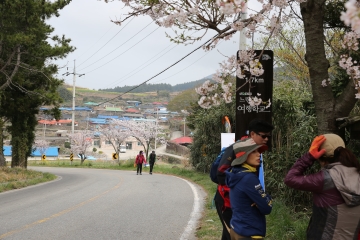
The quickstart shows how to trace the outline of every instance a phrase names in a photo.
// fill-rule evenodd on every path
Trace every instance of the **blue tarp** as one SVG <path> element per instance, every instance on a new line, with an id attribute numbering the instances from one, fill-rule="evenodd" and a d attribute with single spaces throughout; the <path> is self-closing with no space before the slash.
<path id="1" fill-rule="evenodd" d="M 11 156 L 12 154 L 11 146 L 3 146 L 3 150 L 4 156 Z"/>
<path id="2" fill-rule="evenodd" d="M 50 147 L 46 150 L 45 155 L 48 157 L 58 157 L 59 153 L 58 152 L 58 147 Z M 12 154 L 12 146 L 4 146 L 3 148 L 4 152 L 4 156 L 11 156 Z M 33 157 L 40 157 L 41 155 L 39 151 L 37 150 L 35 150 L 32 154 Z"/>

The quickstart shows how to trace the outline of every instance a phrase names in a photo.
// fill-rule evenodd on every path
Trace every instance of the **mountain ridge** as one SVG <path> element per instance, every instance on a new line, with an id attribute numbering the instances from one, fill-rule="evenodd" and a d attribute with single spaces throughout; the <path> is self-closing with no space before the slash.
<path id="1" fill-rule="evenodd" d="M 131 90 L 131 92 L 138 93 L 147 92 L 162 91 L 177 92 L 186 90 L 197 87 L 201 85 L 206 81 L 208 80 L 212 80 L 212 75 L 214 74 L 211 74 L 201 79 L 189 82 L 181 83 L 182 84 L 177 84 L 173 86 L 169 84 L 164 83 L 156 84 L 148 84 L 146 83 L 140 86 L 137 85 L 129 86 L 126 85 L 122 87 L 109 88 L 105 89 L 100 89 L 97 91 L 112 92 L 126 92 Z M 133 90 L 134 87 L 138 87 L 134 89 Z"/>

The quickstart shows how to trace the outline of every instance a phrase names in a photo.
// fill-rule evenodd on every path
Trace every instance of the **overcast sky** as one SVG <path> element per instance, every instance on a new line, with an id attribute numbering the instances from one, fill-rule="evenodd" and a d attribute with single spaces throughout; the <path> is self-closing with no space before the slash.
<path id="1" fill-rule="evenodd" d="M 203 40 L 192 45 L 177 45 L 173 43 L 165 36 L 165 32 L 172 34 L 172 29 L 159 28 L 149 17 L 142 17 L 134 18 L 131 22 L 127 21 L 121 26 L 116 25 L 110 21 L 126 14 L 128 9 L 124 9 L 121 0 L 109 3 L 96 0 L 74 0 L 60 12 L 60 17 L 51 19 L 47 22 L 55 28 L 55 34 L 64 35 L 72 40 L 71 45 L 77 48 L 73 53 L 69 54 L 66 59 L 56 62 L 61 66 L 67 66 L 59 71 L 59 77 L 64 78 L 66 83 L 73 85 L 73 75 L 63 76 L 64 71 L 73 72 L 74 60 L 76 60 L 76 73 L 86 75 L 81 77 L 76 76 L 76 86 L 86 87 L 92 89 L 113 88 L 117 86 L 130 86 L 137 85 L 149 79 L 182 58 L 215 34 L 213 30 Z M 238 34 L 229 41 L 222 42 L 217 49 L 207 52 L 201 49 L 197 51 L 170 69 L 148 82 L 152 84 L 159 83 L 167 83 L 173 85 L 198 80 L 215 73 L 222 61 L 226 59 L 223 55 L 230 56 L 235 54 L 239 47 Z"/>

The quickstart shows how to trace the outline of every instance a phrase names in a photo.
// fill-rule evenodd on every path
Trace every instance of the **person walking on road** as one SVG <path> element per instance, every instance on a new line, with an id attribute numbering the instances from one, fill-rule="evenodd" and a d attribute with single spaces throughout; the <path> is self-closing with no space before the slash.
<path id="1" fill-rule="evenodd" d="M 149 157 L 150 171 L 149 173 L 152 174 L 153 167 L 156 159 L 156 156 L 155 151 L 152 151 L 152 152 Z"/>
<path id="2" fill-rule="evenodd" d="M 145 158 L 143 154 L 143 151 L 140 151 L 138 155 L 137 154 L 135 162 L 137 166 L 137 176 L 140 172 L 140 175 L 142 175 L 142 164 L 145 162 Z"/>

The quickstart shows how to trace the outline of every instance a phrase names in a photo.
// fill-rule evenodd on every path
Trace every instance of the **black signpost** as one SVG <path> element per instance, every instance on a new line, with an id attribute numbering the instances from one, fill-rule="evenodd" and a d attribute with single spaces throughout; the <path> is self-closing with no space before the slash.
<path id="1" fill-rule="evenodd" d="M 236 78 L 236 126 L 235 139 L 239 140 L 242 136 L 247 135 L 248 126 L 251 120 L 256 118 L 260 118 L 270 123 L 272 122 L 272 108 L 273 76 L 273 51 L 269 50 L 255 50 L 256 57 L 262 65 L 264 72 L 261 76 L 254 76 L 249 73 L 251 72 L 246 72 L 244 78 Z"/>

